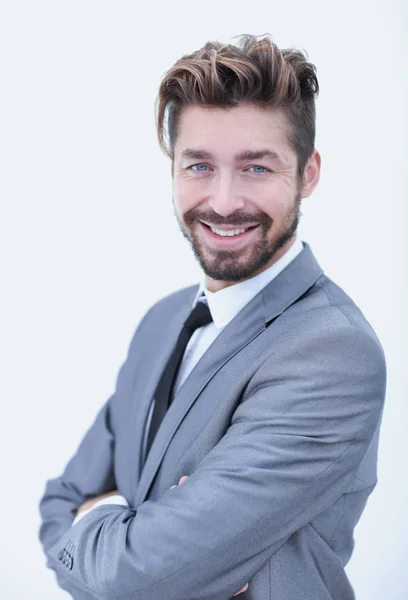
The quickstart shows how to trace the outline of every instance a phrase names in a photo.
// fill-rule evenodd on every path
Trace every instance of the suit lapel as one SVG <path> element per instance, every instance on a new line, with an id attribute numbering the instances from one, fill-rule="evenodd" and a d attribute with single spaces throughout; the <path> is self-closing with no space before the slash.
<path id="1" fill-rule="evenodd" d="M 222 331 L 200 359 L 179 389 L 163 420 L 154 440 L 141 474 L 136 493 L 136 508 L 145 499 L 164 455 L 176 431 L 184 417 L 210 379 L 239 351 L 265 330 L 266 326 L 277 317 L 312 285 L 323 272 L 314 257 L 307 243 L 303 242 L 305 248 L 284 270 L 250 301 Z M 155 387 L 172 349 L 172 347 L 161 355 L 160 359 L 149 380 L 150 393 L 145 396 L 142 415 L 147 413 Z M 176 340 L 184 320 L 192 308 L 189 304 L 172 321 L 172 333 L 170 338 Z M 139 429 L 136 436 L 139 440 L 143 439 L 143 431 Z M 220 398 L 214 397 L 214 411 Z"/>
<path id="2" fill-rule="evenodd" d="M 245 307 L 229 325 L 225 327 L 200 359 L 179 389 L 172 402 L 156 434 L 146 460 L 138 486 L 136 507 L 143 502 L 168 446 L 178 427 L 185 415 L 197 398 L 204 387 L 220 368 L 238 351 L 265 328 L 262 307 L 262 300 L 258 297 L 250 303 L 256 310 L 250 308 L 249 304 Z"/>
<path id="3" fill-rule="evenodd" d="M 163 334 L 162 343 L 156 345 L 154 349 L 154 360 L 149 361 L 149 368 L 143 369 L 143 377 L 140 377 L 141 384 L 137 384 L 133 394 L 136 397 L 133 403 L 133 413 L 130 417 L 130 421 L 133 433 L 129 441 L 130 445 L 128 452 L 132 462 L 136 456 L 139 460 L 137 477 L 135 483 L 140 479 L 140 475 L 143 469 L 143 445 L 144 433 L 151 403 L 157 384 L 176 342 L 178 336 L 185 320 L 190 312 L 193 301 L 198 290 L 198 285 L 192 289 L 176 313 L 172 313 L 171 317 L 166 324 L 166 332 Z"/>

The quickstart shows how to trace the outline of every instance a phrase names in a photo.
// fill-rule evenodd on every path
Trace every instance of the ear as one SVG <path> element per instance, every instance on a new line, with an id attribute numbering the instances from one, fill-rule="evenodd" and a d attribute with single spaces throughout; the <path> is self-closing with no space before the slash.
<path id="1" fill-rule="evenodd" d="M 316 187 L 320 179 L 321 157 L 318 151 L 314 150 L 306 165 L 303 176 L 303 181 L 301 191 L 301 198 L 304 198 L 310 196 Z"/>

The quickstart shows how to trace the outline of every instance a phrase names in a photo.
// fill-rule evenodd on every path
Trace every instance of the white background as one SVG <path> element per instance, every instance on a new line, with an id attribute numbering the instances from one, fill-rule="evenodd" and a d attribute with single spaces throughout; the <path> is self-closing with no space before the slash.
<path id="1" fill-rule="evenodd" d="M 310 0 L 239 2 L 235 0 L 196 2 L 168 1 L 161 4 L 114 1 L 0 1 L 0 21 L 1 367 L 1 482 L 0 591 L 5 600 L 68 598 L 47 568 L 38 539 L 38 504 L 47 479 L 59 475 L 106 398 L 110 395 L 135 326 L 148 307 L 161 296 L 200 279 L 200 270 L 177 226 L 172 210 L 170 161 L 160 152 L 155 135 L 153 104 L 162 74 L 182 55 L 200 48 L 208 39 L 231 43 L 234 35 L 271 33 L 278 46 L 302 48 L 317 67 L 320 86 L 316 146 L 322 154 L 322 178 L 313 196 L 303 201 L 300 238 L 308 242 L 323 268 L 359 305 L 382 341 L 388 363 L 388 387 L 379 454 L 379 482 L 356 529 L 356 548 L 347 569 L 358 600 L 402 600 L 408 598 L 407 551 L 407 512 L 406 419 L 407 293 L 404 269 L 407 179 L 403 172 L 406 151 L 407 60 L 407 14 L 403 0 L 323 2 Z"/>

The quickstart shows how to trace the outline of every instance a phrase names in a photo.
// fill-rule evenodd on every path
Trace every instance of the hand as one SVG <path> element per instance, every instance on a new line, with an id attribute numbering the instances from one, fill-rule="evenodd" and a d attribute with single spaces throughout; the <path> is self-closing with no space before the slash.
<path id="1" fill-rule="evenodd" d="M 232 596 L 236 596 L 239 594 L 244 592 L 248 589 L 249 585 L 249 583 L 247 583 L 238 591 Z M 187 480 L 188 476 L 182 476 L 179 481 L 179 485 L 183 485 L 183 483 Z M 177 485 L 173 485 L 170 489 L 171 489 L 178 486 Z"/>
<path id="2" fill-rule="evenodd" d="M 103 498 L 108 497 L 112 495 L 116 495 L 120 493 L 118 490 L 113 490 L 93 498 L 89 499 L 82 504 L 77 510 L 77 514 L 78 514 L 84 510 L 85 510 L 92 507 L 96 502 Z"/>

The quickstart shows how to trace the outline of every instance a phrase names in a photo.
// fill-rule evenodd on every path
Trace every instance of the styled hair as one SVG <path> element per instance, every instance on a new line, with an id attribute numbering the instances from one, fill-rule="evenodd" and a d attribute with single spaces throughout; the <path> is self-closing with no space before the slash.
<path id="1" fill-rule="evenodd" d="M 315 98 L 318 94 L 319 88 L 315 66 L 307 60 L 307 54 L 293 48 L 280 50 L 267 33 L 257 41 L 257 36 L 247 34 L 241 35 L 237 45 L 208 42 L 200 49 L 190 54 L 182 56 L 163 76 L 155 102 L 155 112 L 157 133 L 160 147 L 165 154 L 170 157 L 174 156 L 174 146 L 177 138 L 179 117 L 183 108 L 190 105 L 224 107 L 230 107 L 242 104 L 249 104 L 265 108 L 278 109 L 286 116 L 289 126 L 288 141 L 297 156 L 297 175 L 301 180 L 307 161 L 314 150 L 316 113 L 315 108 Z"/>

